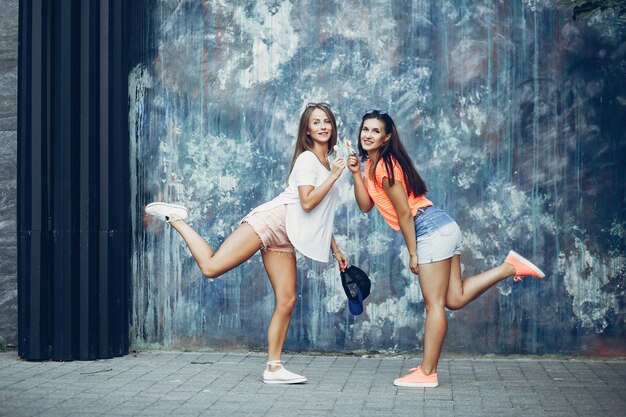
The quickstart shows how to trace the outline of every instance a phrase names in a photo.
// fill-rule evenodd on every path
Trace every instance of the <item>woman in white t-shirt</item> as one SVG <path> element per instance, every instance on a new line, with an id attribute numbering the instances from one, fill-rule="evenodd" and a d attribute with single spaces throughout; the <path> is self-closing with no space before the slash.
<path id="1" fill-rule="evenodd" d="M 254 209 L 241 221 L 240 225 L 215 252 L 202 237 L 184 221 L 188 218 L 188 210 L 180 205 L 157 202 L 146 205 L 145 212 L 167 222 L 183 237 L 205 278 L 215 278 L 239 265 L 261 250 L 263 262 L 275 294 L 275 308 L 268 329 L 268 361 L 263 376 L 264 382 L 270 384 L 289 384 L 306 382 L 306 377 L 287 371 L 282 365 L 281 354 L 296 300 L 296 265 L 295 250 L 316 261 L 328 262 L 330 253 L 335 257 L 341 269 L 347 267 L 348 259 L 339 249 L 332 235 L 337 193 L 336 183 L 346 166 L 346 161 L 340 157 L 329 163 L 328 157 L 337 142 L 337 132 L 335 118 L 328 103 L 308 103 L 301 117 L 287 188 L 276 198 Z"/>

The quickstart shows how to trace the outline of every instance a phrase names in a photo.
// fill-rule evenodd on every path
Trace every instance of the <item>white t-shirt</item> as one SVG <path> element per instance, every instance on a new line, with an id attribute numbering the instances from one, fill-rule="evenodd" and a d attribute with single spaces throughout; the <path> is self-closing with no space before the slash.
<path id="1" fill-rule="evenodd" d="M 307 213 L 303 209 L 299 198 L 298 187 L 305 185 L 318 186 L 329 177 L 330 171 L 325 168 L 312 151 L 304 151 L 297 159 L 288 180 L 288 185 L 284 191 L 274 199 L 255 208 L 247 217 L 255 213 L 271 209 L 283 204 L 287 205 L 286 229 L 289 239 L 296 249 L 305 256 L 314 260 L 322 262 L 329 262 L 330 248 L 338 190 L 335 183 L 322 200 L 314 209 Z"/>

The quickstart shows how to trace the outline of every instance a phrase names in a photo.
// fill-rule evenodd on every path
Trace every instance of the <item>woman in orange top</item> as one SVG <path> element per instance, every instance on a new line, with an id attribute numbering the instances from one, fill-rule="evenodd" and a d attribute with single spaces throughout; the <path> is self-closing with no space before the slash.
<path id="1" fill-rule="evenodd" d="M 393 120 L 386 112 L 379 110 L 370 110 L 363 117 L 359 132 L 358 146 L 360 159 L 354 154 L 349 157 L 348 166 L 352 173 L 356 200 L 361 212 L 369 212 L 375 205 L 390 226 L 403 234 L 410 258 L 409 266 L 412 272 L 418 275 L 426 310 L 426 318 L 424 340 L 424 356 L 421 364 L 407 375 L 394 381 L 394 385 L 409 387 L 434 387 L 438 385 L 437 366 L 447 329 L 446 307 L 454 310 L 462 308 L 495 284 L 509 276 L 515 276 L 516 281 L 522 276 L 544 277 L 543 272 L 529 261 L 511 250 L 504 262 L 496 268 L 462 280 L 460 262 L 460 248 L 461 232 L 456 222 L 442 210 L 434 206 L 425 196 L 427 188 L 403 146 Z M 363 176 L 360 167 L 360 161 L 365 161 L 365 171 Z"/>

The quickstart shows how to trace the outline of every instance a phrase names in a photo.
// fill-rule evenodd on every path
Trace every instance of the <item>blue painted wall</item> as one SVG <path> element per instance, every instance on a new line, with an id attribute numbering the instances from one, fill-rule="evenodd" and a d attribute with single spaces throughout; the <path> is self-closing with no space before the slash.
<path id="1" fill-rule="evenodd" d="M 142 214 L 144 205 L 155 199 L 183 203 L 192 211 L 191 224 L 216 247 L 250 209 L 280 193 L 284 187 L 300 114 L 306 101 L 329 101 L 336 113 L 340 137 L 355 139 L 361 115 L 366 108 L 384 108 L 393 116 L 412 157 L 431 190 L 428 197 L 451 213 L 464 231 L 463 272 L 469 276 L 500 263 L 510 248 L 528 255 L 547 272 L 546 280 L 504 281 L 463 310 L 451 313 L 446 352 L 626 354 L 625 176 L 626 168 L 626 27 L 609 11 L 576 25 L 566 10 L 534 1 L 255 1 L 160 1 L 146 9 L 144 34 L 136 41 L 143 57 L 129 75 L 134 207 L 132 342 L 136 347 L 207 349 L 230 348 L 265 349 L 265 331 L 273 306 L 273 295 L 259 255 L 217 280 L 204 280 L 178 234 Z M 364 315 L 354 318 L 347 310 L 336 264 L 322 264 L 299 258 L 298 302 L 285 348 L 293 350 L 414 352 L 421 349 L 424 307 L 417 279 L 410 272 L 401 234 L 393 232 L 377 213 L 361 214 L 353 200 L 349 174 L 339 182 L 342 196 L 335 223 L 336 239 L 355 263 L 370 273 L 374 287 Z"/>

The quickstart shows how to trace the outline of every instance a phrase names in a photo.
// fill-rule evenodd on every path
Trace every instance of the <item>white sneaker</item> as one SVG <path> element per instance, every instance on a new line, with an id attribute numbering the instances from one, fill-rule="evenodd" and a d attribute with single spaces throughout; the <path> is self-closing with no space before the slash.
<path id="1" fill-rule="evenodd" d="M 289 371 L 284 368 L 281 361 L 268 361 L 266 365 L 280 366 L 280 370 L 272 372 L 267 367 L 263 374 L 263 382 L 267 384 L 295 384 L 307 382 L 307 378 L 303 376 Z"/>
<path id="2" fill-rule="evenodd" d="M 152 215 L 164 221 L 168 222 L 174 220 L 186 220 L 189 215 L 188 210 L 184 206 L 180 205 L 171 204 L 160 202 L 154 202 L 149 204 L 145 208 L 145 212 L 150 215 Z"/>

